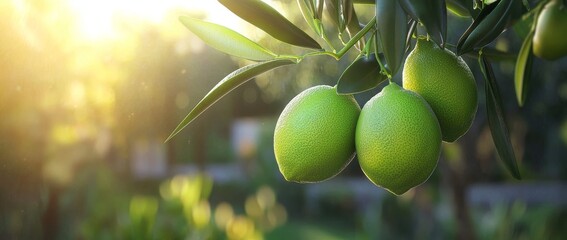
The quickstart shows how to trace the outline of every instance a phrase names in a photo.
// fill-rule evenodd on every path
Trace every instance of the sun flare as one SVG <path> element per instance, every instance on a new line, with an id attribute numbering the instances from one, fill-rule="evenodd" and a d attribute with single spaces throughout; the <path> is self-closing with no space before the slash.
<path id="1" fill-rule="evenodd" d="M 76 18 L 79 33 L 82 37 L 92 40 L 103 39 L 115 37 L 117 32 L 116 25 L 118 20 L 131 19 L 157 24 L 163 23 L 167 16 L 174 11 L 182 13 L 194 14 L 203 16 L 210 21 L 219 23 L 236 31 L 241 32 L 246 31 L 246 24 L 217 1 L 209 0 L 166 0 L 162 1 L 148 0 L 100 0 L 96 1 L 82 0 L 68 0 L 68 5 Z M 274 5 L 274 1 L 266 1 L 269 5 Z"/>

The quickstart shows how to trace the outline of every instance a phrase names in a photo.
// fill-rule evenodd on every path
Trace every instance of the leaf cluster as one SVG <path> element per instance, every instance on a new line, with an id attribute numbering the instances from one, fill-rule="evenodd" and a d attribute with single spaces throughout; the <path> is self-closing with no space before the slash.
<path id="1" fill-rule="evenodd" d="M 258 62 L 234 71 L 219 82 L 190 112 L 175 129 L 167 140 L 172 138 L 210 106 L 230 91 L 258 75 L 282 66 L 300 63 L 305 57 L 330 56 L 337 60 L 353 49 L 358 52 L 358 57 L 345 69 L 337 80 L 337 93 L 342 94 L 355 94 L 376 88 L 383 81 L 390 79 L 400 71 L 408 52 L 412 50 L 411 41 L 418 36 L 418 29 L 424 29 L 426 36 L 441 48 L 454 47 L 457 55 L 472 56 L 477 58 L 486 83 L 486 108 L 491 131 L 499 155 L 514 177 L 521 178 L 510 141 L 497 83 L 492 72 L 490 60 L 516 58 L 515 77 L 515 85 L 518 103 L 522 105 L 525 100 L 533 60 L 531 44 L 536 19 L 540 8 L 547 0 L 542 1 L 532 10 L 526 0 L 433 0 L 429 1 L 417 0 L 297 0 L 297 6 L 310 29 L 310 35 L 293 23 L 275 9 L 260 0 L 219 0 L 220 3 L 244 20 L 252 24 L 283 43 L 303 48 L 303 55 L 277 54 L 242 35 L 226 27 L 187 16 L 180 17 L 180 21 L 191 31 L 213 48 L 233 56 Z M 501 52 L 488 46 L 505 31 L 514 26 L 518 21 L 520 25 L 528 25 L 530 29 L 524 38 L 524 43 L 518 53 Z M 447 43 L 447 12 L 472 20 L 470 26 L 465 30 L 456 44 Z M 355 4 L 375 9 L 375 17 L 366 23 L 361 23 L 354 8 Z M 322 20 L 327 16 L 335 28 L 342 46 L 333 46 Z"/>

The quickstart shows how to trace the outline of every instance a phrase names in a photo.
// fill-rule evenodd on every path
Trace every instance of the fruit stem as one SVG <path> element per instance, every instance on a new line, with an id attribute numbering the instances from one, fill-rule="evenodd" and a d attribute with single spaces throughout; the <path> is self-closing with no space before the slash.
<path id="1" fill-rule="evenodd" d="M 374 17 L 367 25 L 349 40 L 346 44 L 340 51 L 336 53 L 334 49 L 333 52 L 327 51 L 318 51 L 310 52 L 300 56 L 286 56 L 282 55 L 279 57 L 290 57 L 297 60 L 298 63 L 306 57 L 312 56 L 327 55 L 332 56 L 336 60 L 340 60 L 352 47 L 372 29 L 373 29 L 376 23 L 376 19 Z M 328 39 L 325 38 L 327 42 Z"/>
<path id="2" fill-rule="evenodd" d="M 338 59 L 339 59 L 344 55 L 363 37 L 372 29 L 373 29 L 376 23 L 376 18 L 373 18 L 365 27 L 351 38 L 346 44 L 337 54 Z"/>

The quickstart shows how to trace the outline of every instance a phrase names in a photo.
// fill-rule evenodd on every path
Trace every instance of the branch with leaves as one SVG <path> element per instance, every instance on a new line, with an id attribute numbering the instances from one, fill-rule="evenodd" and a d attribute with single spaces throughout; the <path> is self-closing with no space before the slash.
<path id="1" fill-rule="evenodd" d="M 282 42 L 306 49 L 301 55 L 275 53 L 242 35 L 223 26 L 186 16 L 180 17 L 180 21 L 191 31 L 211 47 L 233 56 L 258 62 L 234 71 L 219 82 L 190 112 L 173 131 L 166 141 L 170 140 L 203 112 L 230 91 L 258 75 L 276 68 L 288 65 L 298 64 L 307 57 L 330 56 L 338 60 L 355 47 L 358 57 L 345 69 L 337 80 L 337 93 L 342 94 L 355 94 L 375 88 L 386 79 L 390 79 L 399 72 L 407 54 L 411 49 L 411 41 L 417 37 L 417 28 L 424 29 L 428 38 L 442 48 L 454 46 L 457 54 L 477 57 L 486 82 L 486 107 L 490 128 L 498 154 L 505 165 L 515 178 L 520 178 L 516 157 L 512 148 L 501 102 L 501 98 L 489 59 L 515 59 L 515 86 L 518 104 L 523 105 L 527 94 L 534 54 L 534 39 L 538 39 L 536 27 L 543 9 L 551 4 L 561 5 L 560 11 L 566 12 L 565 2 L 561 0 L 540 0 L 533 8 L 524 0 L 434 0 L 430 1 L 410 0 L 297 0 L 297 5 L 310 29 L 324 44 L 320 43 L 269 5 L 259 0 L 218 0 L 227 8 L 244 20 L 264 31 L 274 38 Z M 505 31 L 512 28 L 516 24 L 529 26 L 529 31 L 525 34 L 522 46 L 518 53 L 502 52 L 489 46 L 493 42 Z M 447 42 L 447 15 L 449 11 L 462 18 L 470 18 L 472 22 L 462 35 L 456 44 Z M 375 17 L 363 25 L 359 21 L 353 4 L 375 9 Z M 337 38 L 343 45 L 339 48 L 334 47 L 325 27 L 330 21 L 336 28 Z M 567 50 L 560 49 L 558 54 L 567 55 Z M 329 16 L 328 20 L 324 22 L 324 16 Z"/>

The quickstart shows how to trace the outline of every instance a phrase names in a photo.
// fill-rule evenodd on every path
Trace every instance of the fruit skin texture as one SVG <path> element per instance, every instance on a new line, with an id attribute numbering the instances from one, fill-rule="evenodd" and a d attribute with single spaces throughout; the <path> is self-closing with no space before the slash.
<path id="1" fill-rule="evenodd" d="M 553 0 L 546 4 L 543 9 L 538 18 L 533 41 L 533 53 L 538 57 L 549 60 L 555 60 L 567 55 L 567 5 L 562 5 L 561 1 Z"/>
<path id="2" fill-rule="evenodd" d="M 477 109 L 477 89 L 473 74 L 462 58 L 457 56 L 452 52 L 446 49 L 441 49 L 432 42 L 421 38 L 417 42 L 415 49 L 409 54 L 406 60 L 403 71 L 403 87 L 419 94 L 427 101 L 435 113 L 439 121 L 443 136 L 443 140 L 447 142 L 453 142 L 457 140 L 468 131 L 475 117 Z"/>
<path id="3" fill-rule="evenodd" d="M 287 181 L 303 183 L 322 181 L 333 177 L 343 170 L 350 162 L 354 156 L 355 149 L 354 140 L 357 120 L 360 113 L 360 107 L 352 95 L 337 95 L 335 87 L 321 85 L 310 88 L 302 92 L 291 100 L 282 112 L 276 124 L 274 135 L 274 149 L 277 163 L 280 171 Z"/>
<path id="4" fill-rule="evenodd" d="M 441 146 L 441 130 L 435 114 L 424 99 L 416 93 L 403 89 L 395 83 L 391 83 L 378 94 L 370 99 L 365 105 L 362 110 L 357 124 L 355 140 L 359 163 L 363 171 L 370 181 L 376 185 L 382 187 L 399 196 L 412 188 L 426 181 L 434 170 L 438 162 Z"/>

